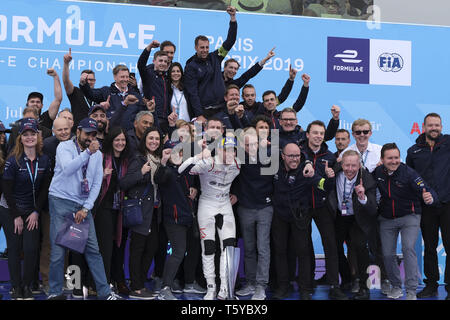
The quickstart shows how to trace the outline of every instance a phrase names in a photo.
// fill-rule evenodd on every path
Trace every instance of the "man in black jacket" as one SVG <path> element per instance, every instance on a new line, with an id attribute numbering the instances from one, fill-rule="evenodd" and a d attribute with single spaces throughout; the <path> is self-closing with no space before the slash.
<path id="1" fill-rule="evenodd" d="M 437 251 L 439 230 L 441 231 L 442 241 L 446 255 L 446 260 L 444 278 L 447 293 L 450 292 L 450 182 L 450 166 L 448 165 L 450 160 L 450 136 L 446 134 L 442 134 L 442 124 L 441 117 L 436 113 L 431 113 L 425 116 L 424 123 L 425 132 L 418 137 L 415 144 L 407 150 L 406 164 L 416 170 L 431 186 L 437 193 L 439 198 L 439 204 L 435 206 L 423 206 L 423 213 L 421 221 L 421 229 L 424 242 L 424 269 L 426 288 L 417 294 L 417 298 L 427 298 L 437 296 L 438 283 L 440 276 L 438 265 Z M 449 293 L 445 299 L 450 299 Z"/>
<path id="2" fill-rule="evenodd" d="M 219 111 L 219 106 L 223 101 L 225 86 L 221 70 L 221 63 L 235 42 L 237 33 L 236 10 L 234 7 L 228 7 L 227 12 L 230 16 L 230 24 L 227 37 L 225 41 L 220 48 L 210 53 L 209 50 L 209 39 L 205 36 L 198 36 L 195 40 L 195 46 L 196 54 L 187 60 L 185 69 L 184 80 L 185 89 L 193 108 L 194 115 L 199 121 L 204 122 L 205 118 L 213 115 Z"/>
<path id="3" fill-rule="evenodd" d="M 376 168 L 373 174 L 377 182 L 377 186 L 381 196 L 379 212 L 380 235 L 385 268 L 393 287 L 386 297 L 393 299 L 397 299 L 403 296 L 401 279 L 397 261 L 396 248 L 399 233 L 401 233 L 402 250 L 405 273 L 406 300 L 417 300 L 416 291 L 418 284 L 418 263 L 415 248 L 420 226 L 422 206 L 438 203 L 438 197 L 434 190 L 427 184 L 417 172 L 400 161 L 400 152 L 395 143 L 388 143 L 381 148 L 381 160 L 383 165 Z"/>
<path id="4" fill-rule="evenodd" d="M 342 155 L 342 162 L 337 162 L 334 168 L 336 179 L 335 188 L 332 190 L 327 198 L 327 204 L 332 214 L 335 218 L 335 225 L 337 246 L 339 258 L 339 269 L 343 283 L 350 283 L 351 279 L 351 273 L 349 264 L 344 254 L 343 243 L 351 243 L 355 253 L 359 275 L 360 283 L 359 291 L 353 298 L 357 300 L 362 300 L 369 299 L 370 293 L 367 287 L 367 269 L 369 265 L 369 254 L 367 246 L 368 240 L 368 230 L 374 227 L 376 223 L 377 206 L 376 199 L 376 183 L 370 173 L 366 170 L 361 170 L 360 155 L 355 151 L 349 150 Z"/>
<path id="5" fill-rule="evenodd" d="M 308 194 L 310 198 L 309 214 L 314 220 L 320 234 L 325 254 L 327 280 L 330 285 L 329 299 L 344 300 L 349 299 L 341 290 L 339 286 L 339 278 L 338 255 L 336 244 L 334 220 L 332 215 L 326 205 L 327 191 L 315 188 L 310 188 Z M 312 161 L 314 169 L 318 175 L 330 178 L 334 178 L 334 173 L 332 169 L 336 161 L 334 154 L 329 151 L 328 147 L 324 141 L 325 133 L 325 125 L 322 121 L 316 120 L 309 124 L 306 132 L 307 140 L 301 145 L 301 149 L 305 154 L 308 160 Z M 308 241 L 312 244 L 311 235 Z M 313 255 L 310 259 L 314 259 Z"/>
<path id="6" fill-rule="evenodd" d="M 110 121 L 110 127 L 119 125 L 126 130 L 132 129 L 135 116 L 138 112 L 147 109 L 139 93 L 134 87 L 129 84 L 129 69 L 124 65 L 118 65 L 113 69 L 114 81 L 110 86 L 105 86 L 101 88 L 97 89 L 92 88 L 87 82 L 87 73 L 82 74 L 80 81 L 80 88 L 88 99 L 98 104 L 103 102 L 107 102 L 107 104 L 102 104 L 107 111 L 107 116 Z"/>

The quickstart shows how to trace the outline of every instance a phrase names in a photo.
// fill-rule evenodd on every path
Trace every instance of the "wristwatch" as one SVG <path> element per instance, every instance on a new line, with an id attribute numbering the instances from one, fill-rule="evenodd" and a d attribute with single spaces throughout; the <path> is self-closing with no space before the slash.
<path id="1" fill-rule="evenodd" d="M 82 211 L 87 215 L 89 211 L 89 209 L 83 207 L 81 210 Z"/>

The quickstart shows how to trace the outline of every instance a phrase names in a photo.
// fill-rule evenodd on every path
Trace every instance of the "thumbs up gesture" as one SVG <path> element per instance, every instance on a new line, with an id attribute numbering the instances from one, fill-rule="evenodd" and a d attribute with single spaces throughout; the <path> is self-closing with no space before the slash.
<path id="1" fill-rule="evenodd" d="M 325 173 L 328 178 L 334 178 L 335 176 L 334 170 L 333 169 L 328 167 L 328 161 L 325 161 Z"/>
<path id="2" fill-rule="evenodd" d="M 425 204 L 429 205 L 433 203 L 434 200 L 430 192 L 427 192 L 425 188 L 423 188 L 422 193 L 422 197 L 425 203 Z"/>
<path id="3" fill-rule="evenodd" d="M 363 200 L 366 198 L 365 193 L 365 189 L 363 185 L 363 180 L 361 175 L 360 179 L 360 183 L 356 186 L 355 187 L 355 192 L 357 193 L 358 199 Z"/>

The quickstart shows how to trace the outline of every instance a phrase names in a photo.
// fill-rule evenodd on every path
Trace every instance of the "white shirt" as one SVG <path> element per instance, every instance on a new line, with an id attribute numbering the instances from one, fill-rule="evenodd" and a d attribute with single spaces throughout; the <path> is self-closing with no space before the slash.
<path id="1" fill-rule="evenodd" d="M 184 95 L 183 91 L 181 91 L 176 87 L 172 84 L 173 92 L 171 103 L 171 105 L 174 107 L 179 119 L 185 120 L 185 121 L 189 122 L 190 120 L 189 114 L 187 108 L 187 102 Z"/>
<path id="2" fill-rule="evenodd" d="M 348 147 L 340 154 L 339 158 L 342 158 L 343 153 L 348 150 L 353 150 L 358 152 L 361 156 L 361 162 L 364 167 L 367 168 L 370 173 L 372 173 L 375 169 L 380 161 L 381 157 L 381 152 L 382 146 L 377 144 L 375 144 L 368 142 L 368 144 L 367 148 L 364 153 L 361 154 L 359 150 L 358 149 L 356 144 L 354 144 Z"/>
<path id="3" fill-rule="evenodd" d="M 338 208 L 341 212 L 342 205 L 344 198 L 344 185 L 345 187 L 345 191 L 347 199 L 346 208 L 347 208 L 346 213 L 342 212 L 342 216 L 349 215 L 354 215 L 353 206 L 352 196 L 355 186 L 360 183 L 356 181 L 357 175 L 352 179 L 350 180 L 345 177 L 344 172 L 340 172 L 337 177 L 336 184 L 336 189 L 338 201 Z M 364 200 L 360 200 L 358 197 L 358 201 L 364 206 L 367 202 L 367 195 Z"/>

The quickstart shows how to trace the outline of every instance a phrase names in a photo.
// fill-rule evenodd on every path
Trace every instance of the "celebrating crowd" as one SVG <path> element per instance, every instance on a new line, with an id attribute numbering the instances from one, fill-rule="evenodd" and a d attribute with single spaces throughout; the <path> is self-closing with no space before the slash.
<path id="1" fill-rule="evenodd" d="M 437 296 L 439 274 L 436 249 L 440 230 L 445 251 L 449 249 L 450 205 L 449 175 L 450 145 L 449 136 L 443 134 L 440 114 L 430 113 L 424 118 L 424 131 L 407 153 L 406 164 L 400 161 L 400 150 L 394 142 L 381 146 L 370 142 L 373 127 L 367 119 L 356 119 L 349 132 L 339 128 L 340 107 L 332 105 L 328 123 L 318 120 L 310 122 L 306 129 L 299 126 L 297 118 L 308 98 L 310 75 L 301 75 L 302 85 L 293 106 L 276 110 L 289 96 L 294 87 L 297 71 L 291 67 L 280 92 L 266 90 L 258 101 L 255 87 L 248 82 L 262 71 L 265 63 L 275 55 L 274 48 L 260 61 L 236 78 L 240 66 L 237 60 L 225 58 L 237 38 L 236 8 L 228 7 L 229 25 L 227 37 L 220 48 L 210 53 L 208 37 L 200 35 L 194 40 L 195 54 L 183 65 L 173 61 L 176 47 L 171 41 L 152 41 L 142 52 L 137 63 L 140 81 L 124 64 L 115 66 L 111 86 L 96 87 L 95 72 L 82 70 L 77 88 L 70 79 L 71 50 L 65 54 L 61 80 L 72 107 L 60 110 L 62 90 L 58 73 L 50 68 L 47 72 L 54 80 L 54 100 L 43 113 L 44 96 L 38 92 L 30 92 L 22 117 L 10 130 L 0 123 L 0 156 L 1 178 L 0 223 L 6 235 L 12 300 L 32 300 L 40 286 L 49 299 L 64 299 L 65 268 L 77 265 L 81 278 L 70 294 L 77 300 L 93 294 L 101 299 L 177 300 L 176 293 L 201 295 L 208 300 L 249 296 L 254 300 L 265 300 L 270 285 L 272 299 L 286 299 L 293 290 L 292 281 L 297 281 L 300 300 L 312 300 L 316 284 L 314 247 L 311 237 L 313 219 L 319 231 L 325 254 L 326 274 L 321 281 L 329 285 L 329 298 L 337 300 L 370 300 L 367 269 L 373 263 L 381 269 L 381 290 L 388 298 L 397 299 L 405 295 L 408 300 Z M 85 225 L 86 240 L 81 251 L 62 243 L 61 233 L 68 220 L 76 230 Z M 418 265 L 415 247 L 420 229 L 424 242 L 424 269 L 426 286 L 418 293 Z M 245 283 L 235 284 L 239 268 L 237 238 L 243 239 Z M 405 273 L 404 291 L 397 260 L 397 240 L 400 233 Z M 445 264 L 445 290 L 450 291 L 450 272 Z M 153 262 L 152 290 L 145 284 Z M 338 151 L 332 154 L 326 142 L 333 139 Z M 129 283 L 125 278 L 125 265 L 129 268 Z M 129 246 L 129 259 L 125 261 L 127 242 Z M 357 142 L 350 146 L 350 134 Z M 173 250 L 167 257 L 168 242 Z"/>

